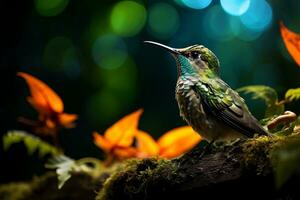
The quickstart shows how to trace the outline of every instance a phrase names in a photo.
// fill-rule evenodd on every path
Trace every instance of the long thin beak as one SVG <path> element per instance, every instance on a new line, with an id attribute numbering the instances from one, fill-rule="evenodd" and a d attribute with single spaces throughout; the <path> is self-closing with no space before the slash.
<path id="1" fill-rule="evenodd" d="M 173 54 L 180 54 L 180 53 L 177 49 L 164 45 L 163 44 L 151 41 L 144 41 L 144 43 L 151 44 L 155 46 L 158 46 L 164 49 Z"/>

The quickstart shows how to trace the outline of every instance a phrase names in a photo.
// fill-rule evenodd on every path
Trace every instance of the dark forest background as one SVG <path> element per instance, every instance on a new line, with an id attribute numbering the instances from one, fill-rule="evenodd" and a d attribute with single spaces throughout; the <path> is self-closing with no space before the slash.
<path id="1" fill-rule="evenodd" d="M 280 36 L 279 23 L 281 19 L 290 30 L 300 33 L 300 2 L 295 0 L 290 1 L 272 0 L 249 0 L 250 4 L 247 12 L 241 9 L 240 13 L 231 13 L 230 7 L 226 6 L 226 1 L 207 0 L 202 4 L 196 4 L 191 0 L 163 1 L 152 0 L 136 1 L 96 0 L 83 1 L 77 0 L 40 0 L 32 1 L 2 0 L 0 7 L 0 50 L 0 106 L 0 135 L 5 134 L 8 130 L 24 128 L 16 120 L 21 116 L 36 118 L 36 113 L 26 101 L 28 90 L 23 80 L 15 76 L 17 71 L 27 72 L 43 80 L 59 94 L 64 101 L 66 113 L 75 113 L 79 115 L 76 128 L 63 131 L 60 135 L 66 155 L 75 158 L 90 156 L 101 157 L 102 153 L 93 143 L 91 135 L 92 131 L 97 130 L 101 133 L 118 119 L 139 108 L 144 108 L 144 113 L 141 119 L 140 127 L 152 134 L 156 138 L 171 128 L 185 124 L 180 117 L 174 95 L 177 73 L 174 60 L 165 51 L 142 44 L 143 40 L 152 40 L 176 47 L 185 47 L 196 43 L 206 45 L 220 58 L 222 78 L 233 88 L 254 84 L 261 84 L 271 86 L 277 90 L 281 99 L 287 89 L 299 87 L 300 70 L 287 52 Z M 43 164 L 36 155 L 28 157 L 23 145 L 15 145 L 5 153 L 0 148 L 0 181 L 5 182 L 30 179 L 33 174 L 39 174 L 44 171 Z M 264 102 L 250 100 L 246 95 L 245 97 L 250 109 L 257 118 L 262 118 L 264 113 Z M 297 114 L 299 111 L 299 103 L 288 104 Z M 237 7 L 247 1 L 236 0 Z"/>

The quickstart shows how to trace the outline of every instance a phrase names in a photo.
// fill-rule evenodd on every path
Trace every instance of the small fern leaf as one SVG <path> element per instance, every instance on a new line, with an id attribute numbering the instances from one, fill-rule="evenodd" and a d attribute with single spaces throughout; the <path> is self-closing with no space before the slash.
<path id="1" fill-rule="evenodd" d="M 42 145 L 44 146 L 40 146 L 39 151 L 39 156 L 42 157 L 46 156 L 47 154 L 54 155 L 59 155 L 60 153 L 59 154 L 58 149 L 51 145 Z"/>
<path id="2" fill-rule="evenodd" d="M 34 138 L 26 136 L 26 137 L 23 138 L 23 141 L 27 149 L 28 154 L 31 155 L 39 148 L 38 145 L 39 147 L 40 140 L 38 138 Z"/>
<path id="3" fill-rule="evenodd" d="M 45 165 L 46 168 L 51 169 L 56 169 L 56 171 L 58 178 L 58 187 L 60 190 L 65 183 L 65 182 L 71 178 L 71 174 L 76 171 L 77 171 L 81 170 L 78 168 L 80 168 L 76 163 L 76 161 L 64 155 L 59 155 L 48 160 L 48 161 Z"/>
<path id="4" fill-rule="evenodd" d="M 300 98 L 300 88 L 296 88 L 294 89 L 290 89 L 286 92 L 285 97 L 286 100 L 290 102 L 293 101 L 299 100 Z"/>
<path id="5" fill-rule="evenodd" d="M 242 87 L 236 90 L 239 92 L 242 92 L 246 94 L 251 94 L 253 99 L 261 99 L 265 101 L 268 106 L 274 105 L 278 100 L 278 96 L 276 91 L 272 88 L 268 86 L 260 85 L 252 85 L 248 86 Z"/>
<path id="6" fill-rule="evenodd" d="M 60 154 L 59 150 L 55 147 L 52 145 L 48 143 L 43 141 L 37 137 L 34 136 L 24 131 L 14 130 L 10 131 L 8 131 L 3 137 L 3 146 L 4 150 L 8 150 L 11 146 L 12 145 L 18 143 L 23 142 L 26 148 L 29 155 L 31 155 L 35 152 L 38 151 L 40 156 L 42 157 L 46 155 L 47 154 L 56 155 Z"/>
<path id="7" fill-rule="evenodd" d="M 25 134 L 25 132 L 17 131 L 19 132 L 15 131 L 10 131 L 5 135 L 3 137 L 3 147 L 6 152 L 11 146 L 12 145 L 16 143 L 18 143 L 22 141 L 22 136 L 20 135 Z"/>
<path id="8" fill-rule="evenodd" d="M 58 188 L 61 189 L 66 182 L 70 179 L 73 173 L 75 173 L 82 172 L 90 175 L 94 177 L 99 177 L 100 174 L 103 168 L 103 162 L 95 158 L 89 157 L 84 158 L 77 160 L 72 159 L 64 155 L 59 155 L 49 159 L 47 163 L 45 165 L 46 168 L 51 169 L 55 169 L 58 179 Z"/>
<path id="9" fill-rule="evenodd" d="M 284 111 L 284 105 L 282 104 L 278 104 L 278 96 L 276 91 L 272 88 L 268 86 L 260 85 L 249 85 L 251 86 L 247 86 L 237 89 L 238 92 L 242 92 L 246 94 L 250 94 L 252 95 L 252 99 L 260 99 L 264 100 L 264 101 L 267 106 L 265 113 L 265 117 L 269 118 L 275 115 L 279 115 L 283 113 Z"/>

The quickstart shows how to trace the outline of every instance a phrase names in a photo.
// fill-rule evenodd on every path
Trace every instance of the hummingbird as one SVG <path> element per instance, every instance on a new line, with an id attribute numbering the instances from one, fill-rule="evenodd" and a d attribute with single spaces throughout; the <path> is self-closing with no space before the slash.
<path id="1" fill-rule="evenodd" d="M 221 141 L 232 141 L 241 138 L 247 138 L 252 137 L 256 134 L 261 135 L 268 135 L 267 131 L 261 126 L 256 118 L 250 112 L 243 98 L 226 83 L 220 77 L 220 62 L 214 53 L 203 45 L 194 45 L 184 48 L 174 48 L 152 41 L 143 41 L 146 43 L 160 47 L 168 51 L 175 58 L 177 67 L 178 75 L 175 94 L 181 117 L 197 132 L 205 139 L 210 142 Z"/>

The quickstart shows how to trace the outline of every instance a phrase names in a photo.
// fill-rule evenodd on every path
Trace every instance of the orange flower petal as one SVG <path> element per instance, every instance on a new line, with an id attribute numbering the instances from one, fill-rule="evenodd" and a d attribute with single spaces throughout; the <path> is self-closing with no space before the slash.
<path id="1" fill-rule="evenodd" d="M 162 157 L 169 158 L 173 158 L 179 156 L 184 153 L 190 150 L 191 149 L 200 142 L 201 138 L 201 136 L 197 133 L 189 126 L 185 126 L 183 127 L 176 128 L 172 130 L 171 130 L 166 133 L 161 137 L 159 139 L 157 143 L 159 145 L 160 149 L 160 156 Z"/>
<path id="2" fill-rule="evenodd" d="M 138 151 L 137 156 L 142 158 L 154 156 L 158 155 L 159 152 L 159 148 L 155 140 L 147 133 L 143 131 L 138 131 L 137 136 L 136 134 L 137 144 L 137 149 Z"/>
<path id="3" fill-rule="evenodd" d="M 65 127 L 69 128 L 74 127 L 73 121 L 74 122 L 78 117 L 78 115 L 74 114 L 62 113 L 58 115 L 58 119 L 60 124 Z"/>
<path id="4" fill-rule="evenodd" d="M 127 147 L 125 148 L 115 148 L 113 151 L 114 156 L 115 156 L 119 159 L 124 159 L 131 158 L 136 156 L 136 149 L 132 147 Z"/>
<path id="5" fill-rule="evenodd" d="M 105 131 L 104 137 L 114 145 L 118 146 L 129 147 L 133 142 L 134 137 L 138 129 L 137 129 L 140 116 L 141 116 L 143 110 L 139 108 L 139 110 L 132 113 L 124 117 L 117 122 Z"/>
<path id="6" fill-rule="evenodd" d="M 108 141 L 101 135 L 98 132 L 94 132 L 93 135 L 95 145 L 97 146 L 106 152 L 109 152 L 112 148 L 112 144 Z"/>
<path id="7" fill-rule="evenodd" d="M 50 116 L 52 112 L 52 110 L 49 106 L 45 99 L 42 95 L 37 95 L 40 93 L 35 93 L 35 97 L 34 98 L 30 96 L 27 97 L 27 100 L 31 105 L 38 113 L 44 117 L 45 116 Z"/>
<path id="8" fill-rule="evenodd" d="M 300 35 L 294 32 L 289 30 L 283 23 L 284 22 L 280 22 L 280 27 L 281 35 L 283 39 L 285 45 L 288 51 L 298 65 L 300 66 Z"/>
<path id="9" fill-rule="evenodd" d="M 33 76 L 23 72 L 19 72 L 17 75 L 25 79 L 29 87 L 31 95 L 31 97 L 29 97 L 29 101 L 37 111 L 41 114 L 41 113 L 45 114 L 49 114 L 49 110 L 59 113 L 63 112 L 64 106 L 62 101 L 60 97 L 48 86 L 45 83 L 38 79 Z"/>

